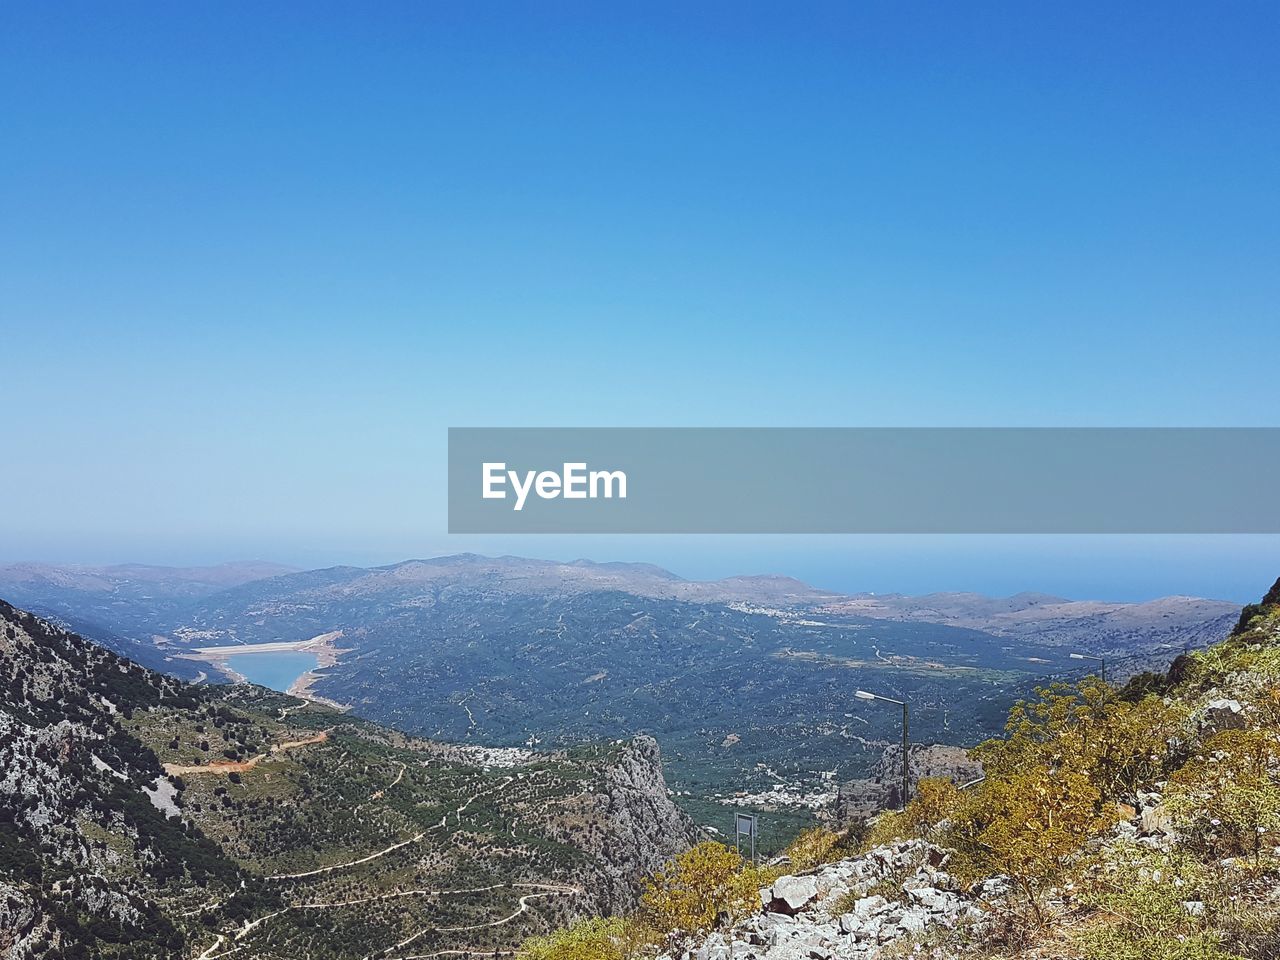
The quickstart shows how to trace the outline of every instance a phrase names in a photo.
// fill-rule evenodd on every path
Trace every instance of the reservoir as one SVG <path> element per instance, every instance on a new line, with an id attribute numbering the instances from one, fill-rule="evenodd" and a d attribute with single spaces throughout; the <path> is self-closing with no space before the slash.
<path id="1" fill-rule="evenodd" d="M 308 671 L 318 666 L 318 659 L 315 653 L 303 651 L 282 651 L 231 655 L 226 662 L 229 667 L 252 682 L 285 693 L 291 684 Z"/>

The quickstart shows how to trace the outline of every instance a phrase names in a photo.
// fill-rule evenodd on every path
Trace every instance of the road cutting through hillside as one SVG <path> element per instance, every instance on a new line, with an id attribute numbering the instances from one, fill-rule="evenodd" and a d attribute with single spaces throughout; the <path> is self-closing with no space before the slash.
<path id="1" fill-rule="evenodd" d="M 355 860 L 330 865 L 296 873 L 268 875 L 264 876 L 263 880 L 285 880 L 302 879 L 356 866 L 373 861 L 404 847 L 420 841 L 429 834 L 447 827 L 449 813 L 445 813 L 436 825 L 420 832 L 414 836 L 390 845 L 380 850 Z M 488 790 L 478 792 L 472 795 L 452 812 L 461 824 L 461 815 L 474 800 L 489 793 L 500 791 L 518 778 L 509 775 L 503 782 Z"/>
<path id="2" fill-rule="evenodd" d="M 506 925 L 529 911 L 530 901 L 553 896 L 580 896 L 584 891 L 576 885 L 525 883 L 504 883 L 452 890 L 419 888 L 391 892 L 346 900 L 294 904 L 247 922 L 232 935 L 233 944 L 238 944 L 263 924 L 293 910 L 335 910 L 380 901 L 413 897 L 443 897 L 492 892 L 503 889 L 534 890 L 519 897 L 517 910 L 496 920 L 456 927 L 424 928 L 401 942 L 370 955 L 364 959 L 410 960 L 409 957 L 388 957 L 430 933 L 460 933 Z M 292 880 L 318 876 L 371 862 L 419 841 L 429 834 L 446 829 L 451 814 L 460 825 L 462 815 L 478 798 L 503 791 L 512 783 L 526 778 L 511 774 L 487 789 L 472 794 L 457 807 L 445 813 L 435 825 L 414 835 L 360 858 L 296 873 L 263 876 L 263 880 Z M 226 937 L 220 934 L 217 942 L 202 953 L 196 960 L 214 960 L 231 956 L 245 948 L 243 944 L 219 952 L 226 942 Z M 446 956 L 467 956 L 475 951 L 458 949 L 418 955 L 423 957 Z M 319 741 L 314 739 L 278 745 L 280 750 Z M 513 955 L 513 951 L 483 951 L 486 956 Z M 388 788 L 400 782 L 405 772 L 404 765 Z"/>
<path id="3" fill-rule="evenodd" d="M 204 764 L 189 765 L 166 763 L 162 765 L 166 775 L 226 774 L 237 772 L 245 772 L 252 769 L 265 759 L 288 750 L 324 742 L 328 739 L 328 731 L 321 731 L 311 737 L 301 740 L 286 742 L 272 745 L 268 752 L 258 754 L 244 761 L 214 761 Z"/>
<path id="4" fill-rule="evenodd" d="M 270 920 L 293 910 L 313 910 L 336 909 L 380 901 L 414 896 L 434 897 L 458 896 L 479 893 L 483 893 L 505 888 L 509 884 L 502 883 L 479 887 L 455 889 L 417 889 L 398 891 L 341 901 L 296 904 L 290 905 L 246 923 L 234 935 L 234 940 L 240 941 L 259 926 Z"/>
<path id="5" fill-rule="evenodd" d="M 532 889 L 540 892 L 521 895 L 517 910 L 500 919 L 477 924 L 451 927 L 426 927 L 411 936 L 388 948 L 367 955 L 362 960 L 416 960 L 414 955 L 395 957 L 389 955 L 398 952 L 425 935 L 432 933 L 459 933 L 491 928 L 504 925 L 518 918 L 529 910 L 529 902 L 536 899 L 560 895 L 579 896 L 584 891 L 576 886 L 552 884 L 524 883 L 499 884 L 500 887 L 508 886 L 512 889 Z M 415 957 L 427 957 L 447 954 L 448 950 L 441 953 L 419 955 Z"/>
<path id="6" fill-rule="evenodd" d="M 580 887 L 569 885 L 526 883 L 500 883 L 478 887 L 451 889 L 415 889 L 398 891 L 341 901 L 307 903 L 292 905 L 245 923 L 233 936 L 233 941 L 241 941 L 264 923 L 293 910 L 325 910 L 340 909 L 375 902 L 408 897 L 448 897 L 492 892 L 504 889 L 531 889 L 539 892 L 524 894 L 519 899 L 518 910 L 500 919 L 483 923 L 456 927 L 425 928 L 403 941 L 367 956 L 364 960 L 373 960 L 399 950 L 428 933 L 435 932 L 447 933 L 464 932 L 500 926 L 510 922 L 528 911 L 530 900 L 560 895 L 577 896 L 584 892 Z M 219 952 L 227 940 L 225 934 L 218 934 L 215 942 L 198 956 L 195 960 L 214 960 L 230 956 L 245 948 L 234 946 L 224 952 Z M 476 951 L 460 950 L 443 950 L 434 954 L 418 955 L 422 957 L 452 955 L 465 956 Z M 490 951 L 482 951 L 482 955 L 512 955 L 512 951 Z M 415 960 L 408 957 L 386 959 L 389 960 Z"/>
<path id="7" fill-rule="evenodd" d="M 403 778 L 407 768 L 407 764 L 401 762 L 399 772 L 393 781 L 385 788 L 377 790 L 369 796 L 369 801 L 380 799 L 385 795 L 385 791 L 393 788 L 400 783 Z"/>

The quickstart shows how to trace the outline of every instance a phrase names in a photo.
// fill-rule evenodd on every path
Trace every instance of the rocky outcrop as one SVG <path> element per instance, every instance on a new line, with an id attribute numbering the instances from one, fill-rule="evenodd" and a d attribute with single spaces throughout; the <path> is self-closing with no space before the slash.
<path id="1" fill-rule="evenodd" d="M 656 742 L 646 737 L 547 753 L 436 745 L 250 688 L 204 690 L 146 670 L 62 629 L 0 602 L 0 960 L 100 957 L 111 960 L 181 960 L 210 953 L 216 938 L 240 940 L 235 952 L 265 957 L 254 937 L 278 944 L 309 936 L 288 925 L 295 917 L 281 903 L 357 900 L 371 890 L 423 889 L 475 891 L 433 944 L 443 954 L 473 944 L 472 930 L 494 928 L 493 949 L 508 949 L 548 923 L 632 908 L 638 881 L 692 844 L 694 826 L 669 798 Z M 391 896 L 386 912 L 336 931 L 333 942 L 298 953 L 321 960 L 367 956 L 399 941 L 418 898 Z M 256 809 L 262 829 L 241 831 L 245 811 L 258 807 L 244 781 L 271 782 L 271 810 Z M 293 774 L 276 749 L 306 748 L 306 773 Z M 266 860 L 263 869 L 245 870 L 227 854 L 233 847 L 242 857 Z M 343 827 L 334 834 L 313 826 L 337 812 Z M 358 765 L 338 737 L 360 740 Z M 166 767 L 183 771 L 183 783 L 167 776 Z M 291 846 L 309 851 L 295 860 Z"/>
<path id="2" fill-rule="evenodd" d="M 773 885 L 760 891 L 761 911 L 730 929 L 668 955 L 664 960 L 861 960 L 877 956 L 885 945 L 938 926 L 982 925 L 992 904 L 1009 892 L 1005 880 L 997 877 L 971 888 L 962 888 L 947 871 L 947 852 L 922 840 L 876 848 L 861 857 L 834 862 L 802 876 L 780 877 Z"/>
<path id="3" fill-rule="evenodd" d="M 761 891 L 761 901 L 767 911 L 791 915 L 795 915 L 816 898 L 818 891 L 817 880 L 811 876 L 800 877 L 794 876 L 785 876 L 778 879 L 772 886 Z"/>
<path id="4" fill-rule="evenodd" d="M 694 823 L 671 799 L 663 773 L 659 746 L 652 737 L 639 736 L 625 745 L 618 757 L 603 771 L 601 790 L 588 798 L 592 813 L 602 821 L 604 827 L 599 833 L 578 839 L 599 862 L 603 882 L 593 892 L 602 907 L 612 912 L 635 907 L 637 890 L 643 878 L 655 872 L 674 856 L 688 849 L 696 840 Z"/>
<path id="5" fill-rule="evenodd" d="M 0 958 L 7 960 L 17 960 L 32 955 L 38 943 L 55 939 L 57 935 L 53 925 L 33 899 L 17 886 L 0 881 Z"/>
<path id="6" fill-rule="evenodd" d="M 1242 729 L 1247 725 L 1243 705 L 1235 698 L 1219 697 L 1206 703 L 1196 716 L 1201 735 L 1205 736 L 1228 729 Z"/>
<path id="7" fill-rule="evenodd" d="M 841 824 L 864 820 L 884 810 L 901 807 L 901 746 L 895 745 L 886 750 L 867 778 L 847 782 L 840 787 L 835 808 L 836 819 Z M 939 777 L 948 779 L 959 786 L 982 777 L 982 765 L 969 757 L 965 748 L 940 744 L 915 744 L 910 747 L 908 769 L 912 786 L 921 779 Z"/>
<path id="8" fill-rule="evenodd" d="M 156 757 L 121 722 L 132 712 L 190 702 L 181 683 L 147 671 L 60 628 L 0 601 L 0 959 L 99 955 L 90 947 L 101 930 L 120 940 L 137 940 L 136 957 L 167 958 L 183 955 L 183 939 L 159 906 L 165 881 L 186 874 L 194 885 L 229 893 L 239 880 L 237 868 L 195 830 L 168 825 L 146 798 L 145 789 L 164 779 Z M 118 844 L 102 842 L 109 834 Z"/>

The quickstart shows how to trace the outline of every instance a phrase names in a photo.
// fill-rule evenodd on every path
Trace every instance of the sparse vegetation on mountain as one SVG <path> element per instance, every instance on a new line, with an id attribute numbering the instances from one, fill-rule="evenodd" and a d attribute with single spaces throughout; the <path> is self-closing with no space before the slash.
<path id="1" fill-rule="evenodd" d="M 1236 955 L 1223 948 L 1224 937 L 1218 926 L 1234 908 L 1216 876 L 1201 862 L 1182 853 L 1156 851 L 1130 843 L 1118 843 L 1106 851 L 1079 896 L 1082 903 L 1101 917 L 1103 921 L 1088 928 L 1077 938 L 1087 960 L 1227 960 Z"/>
<path id="2" fill-rule="evenodd" d="M 846 958 L 928 953 L 932 958 L 1069 952 L 1094 960 L 1271 960 L 1280 950 L 1280 605 L 1266 600 L 1223 643 L 1180 657 L 1168 673 L 1112 687 L 1092 678 L 1038 690 L 1011 710 L 1004 735 L 973 749 L 982 777 L 923 779 L 906 809 L 847 832 L 805 831 L 776 865 L 757 869 L 719 842 L 688 847 L 691 829 L 669 800 L 652 739 L 584 745 L 556 753 L 493 752 L 416 740 L 324 707 L 250 687 L 196 688 L 139 667 L 27 614 L 0 606 L 0 929 L 9 930 L 11 956 L 44 960 L 306 955 L 317 960 L 500 952 L 525 937 L 523 960 L 627 960 L 677 957 L 691 945 L 709 956 Z"/>
<path id="3" fill-rule="evenodd" d="M 663 934 L 677 933 L 696 934 L 712 929 L 720 922 L 739 918 L 758 905 L 756 892 L 760 885 L 757 872 L 746 864 L 740 854 L 715 841 L 705 841 L 677 857 L 649 880 L 641 900 L 643 915 L 652 927 Z"/>
<path id="4" fill-rule="evenodd" d="M 658 864 L 689 845 L 692 827 L 668 798 L 654 741 L 597 743 L 551 753 L 487 751 L 413 739 L 317 705 L 249 686 L 199 688 L 146 670 L 29 614 L 0 603 L 0 954 L 8 960 L 187 960 L 198 955 L 357 960 L 404 942 L 420 952 L 465 948 L 490 953 L 584 913 L 608 912 L 634 906 L 638 882 Z"/>
<path id="5" fill-rule="evenodd" d="M 1094 678 L 1046 687 L 1012 709 L 1005 734 L 974 749 L 986 776 L 962 791 L 949 780 L 924 780 L 904 812 L 883 814 L 869 826 L 860 856 L 846 857 L 834 837 L 805 836 L 805 850 L 843 858 L 813 869 L 813 856 L 798 856 L 794 864 L 817 878 L 779 877 L 759 898 L 764 907 L 737 924 L 722 915 L 700 949 L 709 956 L 840 958 L 927 954 L 930 958 L 1074 955 L 1093 960 L 1275 960 L 1280 951 L 1280 601 L 1280 582 L 1222 643 L 1181 658 L 1165 677 L 1145 678 L 1118 690 Z"/>
<path id="6" fill-rule="evenodd" d="M 737 577 L 711 582 L 690 581 L 653 566 L 462 555 L 392 564 L 385 567 L 286 571 L 257 564 L 199 570 L 53 568 L 27 564 L 0 568 L 0 594 L 65 620 L 123 654 L 169 673 L 225 679 L 216 663 L 187 657 L 204 647 L 300 640 L 342 630 L 345 653 L 315 675 L 311 690 L 365 718 L 430 738 L 515 746 L 535 736 L 546 746 L 660 733 L 669 779 L 689 812 L 707 823 L 725 796 L 786 793 L 797 817 L 784 834 L 806 824 L 830 787 L 813 772 L 836 770 L 837 783 L 864 774 L 896 727 L 896 716 L 874 705 L 850 716 L 849 692 L 859 686 L 911 701 L 915 739 L 970 744 L 990 735 L 1016 698 L 1027 695 L 1042 676 L 1069 670 L 1064 651 L 1084 644 L 1108 656 L 1109 675 L 1165 667 L 1172 652 L 1220 638 L 1240 614 L 1236 604 L 1180 596 L 1139 604 L 1103 603 L 1029 594 L 997 599 L 968 594 L 840 596 L 782 577 Z M 860 783 L 843 793 L 861 801 L 860 815 L 900 803 L 895 775 L 875 797 Z M 919 776 L 948 775 L 945 770 L 912 750 L 925 765 Z"/>
<path id="7" fill-rule="evenodd" d="M 518 960 L 633 960 L 651 952 L 656 941 L 656 933 L 636 918 L 613 917 L 609 918 L 590 918 L 547 935 L 530 938 L 519 948 Z"/>

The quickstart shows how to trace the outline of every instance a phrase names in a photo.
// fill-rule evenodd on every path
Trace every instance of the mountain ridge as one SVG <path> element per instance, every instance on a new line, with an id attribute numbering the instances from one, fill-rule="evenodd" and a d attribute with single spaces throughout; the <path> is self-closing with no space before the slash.
<path id="1" fill-rule="evenodd" d="M 1241 609 L 1240 603 L 1175 595 L 1140 601 L 1105 601 L 1067 598 L 1028 590 L 1000 598 L 970 591 L 944 591 L 920 595 L 841 592 L 819 588 L 792 577 L 776 574 L 739 574 L 711 580 L 688 579 L 655 564 L 621 561 L 597 561 L 584 558 L 564 562 L 509 555 L 492 557 L 471 552 L 425 558 L 413 558 L 374 567 L 339 565 L 304 570 L 263 561 L 235 562 L 208 567 L 170 567 L 135 564 L 88 566 L 23 563 L 0 564 L 0 589 L 15 588 L 28 597 L 37 582 L 59 587 L 119 591 L 121 581 L 136 580 L 156 585 L 168 581 L 214 587 L 201 595 L 273 581 L 278 588 L 311 581 L 317 588 L 346 582 L 348 592 L 480 581 L 513 592 L 568 592 L 618 590 L 641 596 L 726 603 L 755 602 L 854 613 L 876 618 L 948 623 L 1013 633 L 1015 625 L 998 623 L 1000 618 L 1028 620 L 1027 611 L 1043 611 L 1046 615 L 1079 617 L 1126 610 L 1161 612 L 1188 601 L 1220 615 Z"/>
<path id="2" fill-rule="evenodd" d="M 892 736 L 892 717 L 879 708 L 847 703 L 850 690 L 861 685 L 913 703 L 913 725 L 924 738 L 966 744 L 982 736 L 1015 698 L 1046 677 L 1080 672 L 1068 654 L 1082 649 L 1107 658 L 1110 677 L 1159 667 L 1221 635 L 1240 614 L 1236 604 L 1194 600 L 1131 605 L 1075 601 L 1030 592 L 999 600 L 970 594 L 936 594 L 924 599 L 835 595 L 784 577 L 743 577 L 694 582 L 648 564 L 569 562 L 462 554 L 368 568 L 343 566 L 285 573 L 194 596 L 160 596 L 157 590 L 122 603 L 114 593 L 26 594 L 17 598 L 148 666 L 190 679 L 233 680 L 224 654 L 203 656 L 202 648 L 288 646 L 342 630 L 342 653 L 310 673 L 308 689 L 363 716 L 425 736 L 513 747 L 533 739 L 565 745 L 589 738 L 663 737 L 675 787 L 700 797 L 770 793 L 781 776 L 800 810 L 830 790 L 823 772 L 848 780 L 862 776 Z M 719 801 L 698 815 L 720 817 Z"/>
<path id="3" fill-rule="evenodd" d="M 585 745 L 573 751 L 489 751 L 416 739 L 301 700 L 250 686 L 197 687 L 149 670 L 0 600 L 0 944 L 12 960 L 63 960 L 214 957 L 241 953 L 355 960 L 405 939 L 442 951 L 465 948 L 491 953 L 579 912 L 626 908 L 640 878 L 692 842 L 692 824 L 668 799 L 656 742 L 643 740 Z"/>

